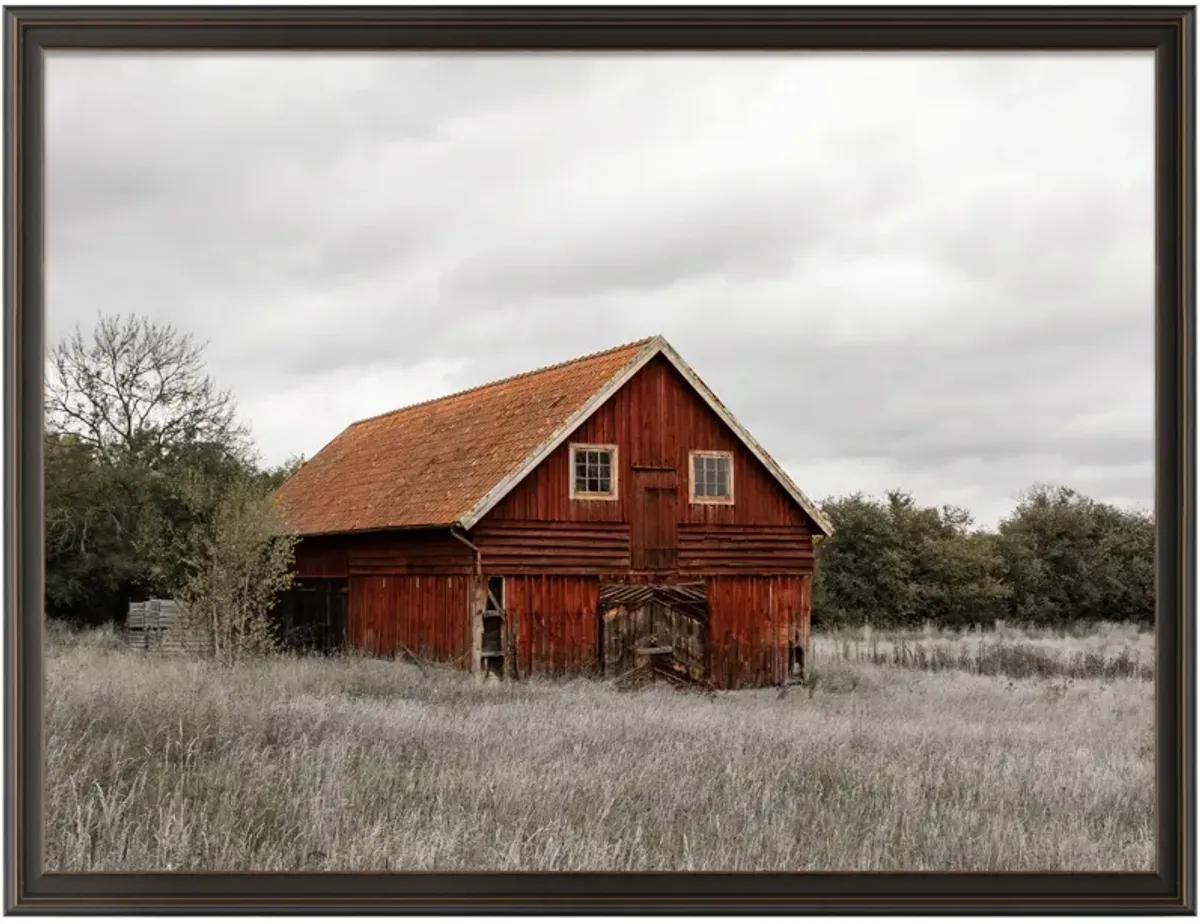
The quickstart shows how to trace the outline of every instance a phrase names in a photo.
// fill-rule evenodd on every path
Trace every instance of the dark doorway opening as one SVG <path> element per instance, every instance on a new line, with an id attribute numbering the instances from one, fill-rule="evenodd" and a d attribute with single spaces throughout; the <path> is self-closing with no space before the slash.
<path id="1" fill-rule="evenodd" d="M 802 642 L 798 641 L 789 647 L 788 652 L 789 657 L 788 666 L 788 678 L 797 678 L 803 680 L 807 679 L 805 659 L 805 649 Z"/>
<path id="2" fill-rule="evenodd" d="M 490 674 L 504 676 L 505 649 L 504 625 L 505 621 L 505 586 L 503 577 L 488 577 L 487 582 L 487 597 L 483 615 L 481 660 L 485 676 Z"/>
<path id="3" fill-rule="evenodd" d="M 281 643 L 288 651 L 330 653 L 342 650 L 346 642 L 348 588 L 346 579 L 306 579 L 298 580 L 278 598 L 272 614 Z"/>

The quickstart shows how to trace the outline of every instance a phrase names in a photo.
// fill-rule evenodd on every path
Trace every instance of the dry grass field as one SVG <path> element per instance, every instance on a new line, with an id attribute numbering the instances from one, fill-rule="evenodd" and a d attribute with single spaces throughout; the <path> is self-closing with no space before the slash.
<path id="1" fill-rule="evenodd" d="M 53 637 L 46 656 L 46 861 L 49 869 L 366 870 L 1143 870 L 1152 868 L 1154 815 L 1153 686 L 1144 670 L 1096 668 L 1124 656 L 1149 666 L 1153 637 L 1117 627 L 1094 638 L 1039 638 L 1004 630 L 986 637 L 842 635 L 821 638 L 810 687 L 711 694 L 656 689 L 625 693 L 595 681 L 479 685 L 465 675 L 366 658 L 280 658 L 223 669 L 207 663 L 120 650 L 105 633 Z M 1019 652 L 970 662 L 982 643 Z M 898 667 L 894 651 L 919 644 L 928 652 Z M 957 666 L 928 654 L 936 647 L 959 653 L 968 652 Z"/>
<path id="2" fill-rule="evenodd" d="M 1153 634 L 1130 624 L 1101 623 L 1073 632 L 1029 629 L 1000 625 L 986 632 L 977 629 L 961 632 L 939 631 L 930 626 L 914 631 L 874 631 L 867 627 L 826 632 L 814 636 L 816 663 L 847 661 L 929 670 L 960 670 L 968 673 L 1016 678 L 1045 677 L 1105 679 L 1130 678 L 1153 680 L 1155 651 Z"/>

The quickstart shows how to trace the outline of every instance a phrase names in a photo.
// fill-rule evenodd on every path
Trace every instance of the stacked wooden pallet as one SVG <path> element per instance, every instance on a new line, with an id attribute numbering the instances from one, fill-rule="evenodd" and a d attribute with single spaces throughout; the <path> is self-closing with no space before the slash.
<path id="1" fill-rule="evenodd" d="M 184 625 L 182 607 L 177 601 L 153 599 L 130 604 L 123 630 L 124 641 L 130 648 L 179 653 L 204 654 L 211 652 L 211 640 L 201 627 L 191 627 Z"/>

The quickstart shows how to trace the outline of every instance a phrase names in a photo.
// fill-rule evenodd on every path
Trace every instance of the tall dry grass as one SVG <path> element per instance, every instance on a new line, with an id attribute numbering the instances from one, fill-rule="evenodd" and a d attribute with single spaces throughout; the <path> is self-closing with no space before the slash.
<path id="1" fill-rule="evenodd" d="M 876 630 L 866 626 L 819 633 L 815 638 L 815 655 L 818 662 L 847 661 L 931 671 L 952 670 L 991 676 L 1089 679 L 1135 678 L 1153 680 L 1155 651 L 1153 634 L 1132 624 L 1101 623 L 1085 633 L 1077 629 L 1042 629 L 1001 625 L 992 630 L 944 631 L 928 626 L 918 630 Z"/>
<path id="2" fill-rule="evenodd" d="M 1150 869 L 1153 861 L 1154 791 L 1152 684 L 1139 679 L 1083 680 L 978 676 L 958 671 L 926 673 L 864 663 L 817 662 L 814 687 L 708 695 L 655 690 L 624 694 L 596 681 L 478 685 L 465 675 L 438 670 L 427 677 L 404 663 L 362 659 L 280 658 L 228 668 L 125 651 L 95 637 L 52 643 L 46 659 L 46 863 L 50 870 L 110 869 L 553 870 Z"/>

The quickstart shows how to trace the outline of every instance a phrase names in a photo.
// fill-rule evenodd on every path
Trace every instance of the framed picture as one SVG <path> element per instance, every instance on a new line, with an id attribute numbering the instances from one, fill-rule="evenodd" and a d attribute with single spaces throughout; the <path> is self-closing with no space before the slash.
<path id="1" fill-rule="evenodd" d="M 5 297 L 6 908 L 15 912 L 925 913 L 1194 912 L 1195 832 L 1195 12 L 1185 8 L 20 8 L 6 10 Z"/>

